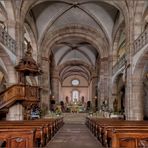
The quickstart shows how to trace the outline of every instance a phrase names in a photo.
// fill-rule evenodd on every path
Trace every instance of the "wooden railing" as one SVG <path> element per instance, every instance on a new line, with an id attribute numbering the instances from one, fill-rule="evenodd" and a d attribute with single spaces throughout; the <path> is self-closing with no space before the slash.
<path id="1" fill-rule="evenodd" d="M 39 87 L 35 86 L 31 86 L 25 85 L 15 84 L 17 85 L 14 85 L 8 88 L 2 92 L 0 94 L 0 109 L 6 106 L 8 106 L 14 102 L 18 100 L 27 101 L 39 101 Z"/>
<path id="2" fill-rule="evenodd" d="M 0 42 L 5 46 L 12 52 L 15 54 L 16 54 L 16 41 L 3 29 L 0 25 Z"/>
<path id="3" fill-rule="evenodd" d="M 120 61 L 116 61 L 118 62 L 113 66 L 113 74 L 114 74 L 121 68 L 125 65 L 126 59 L 126 54 L 125 54 L 118 60 Z"/>
<path id="4" fill-rule="evenodd" d="M 134 54 L 135 54 L 141 49 L 148 43 L 148 28 L 145 30 L 144 31 L 134 42 Z"/>

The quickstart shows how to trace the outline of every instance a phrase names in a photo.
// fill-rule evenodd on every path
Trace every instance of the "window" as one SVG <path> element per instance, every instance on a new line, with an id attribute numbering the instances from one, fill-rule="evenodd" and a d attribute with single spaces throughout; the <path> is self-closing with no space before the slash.
<path id="1" fill-rule="evenodd" d="M 72 101 L 75 102 L 79 101 L 79 91 L 77 90 L 73 90 L 72 93 Z"/>
<path id="2" fill-rule="evenodd" d="M 78 81 L 80 80 L 75 79 L 73 80 L 72 81 L 72 85 L 74 86 L 78 86 L 80 82 Z"/>

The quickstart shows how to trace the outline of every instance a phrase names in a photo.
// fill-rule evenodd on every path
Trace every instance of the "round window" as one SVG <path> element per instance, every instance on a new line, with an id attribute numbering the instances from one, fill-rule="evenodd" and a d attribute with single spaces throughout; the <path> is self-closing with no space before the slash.
<path id="1" fill-rule="evenodd" d="M 79 80 L 75 79 L 73 80 L 72 81 L 72 85 L 75 86 L 79 85 L 80 81 L 79 83 Z"/>

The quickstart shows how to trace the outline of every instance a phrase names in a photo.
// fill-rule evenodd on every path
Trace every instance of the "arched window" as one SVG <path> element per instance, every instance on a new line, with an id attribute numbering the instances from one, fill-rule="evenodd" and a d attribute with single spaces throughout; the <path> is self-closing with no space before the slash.
<path id="1" fill-rule="evenodd" d="M 79 101 L 79 91 L 77 90 L 73 90 L 72 93 L 72 101 L 75 102 Z"/>

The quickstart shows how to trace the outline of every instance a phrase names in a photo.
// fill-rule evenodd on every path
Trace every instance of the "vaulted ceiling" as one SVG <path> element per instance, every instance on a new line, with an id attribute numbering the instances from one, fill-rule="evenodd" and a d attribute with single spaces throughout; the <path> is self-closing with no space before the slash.
<path id="1" fill-rule="evenodd" d="M 88 26 L 97 30 L 101 27 L 105 34 L 106 34 L 107 38 L 111 39 L 112 31 L 114 24 L 116 18 L 119 12 L 117 8 L 108 4 L 104 3 L 100 1 L 87 1 L 81 0 L 77 1 L 71 0 L 67 1 L 57 0 L 59 1 L 50 0 L 36 5 L 31 9 L 30 13 L 34 19 L 35 20 L 39 38 L 44 34 L 47 29 L 52 31 L 64 26 L 67 26 L 71 24 L 79 24 L 83 25 Z"/>
<path id="2" fill-rule="evenodd" d="M 96 59 L 98 55 L 98 54 L 95 48 L 89 43 L 77 38 L 78 39 L 69 38 L 69 39 L 62 41 L 56 44 L 52 50 L 53 53 L 55 58 L 56 65 L 59 65 L 65 63 L 67 61 L 82 61 L 88 64 L 88 65 L 95 66 Z"/>
<path id="3" fill-rule="evenodd" d="M 114 26 L 116 19 L 120 14 L 118 9 L 113 6 L 108 4 L 101 1 L 87 0 L 57 0 L 59 1 L 53 0 L 49 0 L 47 1 L 39 2 L 31 8 L 28 14 L 31 16 L 35 23 L 38 38 L 38 42 L 45 38 L 46 34 L 50 32 L 56 31 L 62 28 L 73 25 L 88 26 L 86 27 L 91 28 L 97 32 L 98 30 L 102 30 L 104 36 L 109 43 L 112 39 L 112 34 Z M 97 59 L 98 61 L 99 54 L 96 48 L 90 43 L 86 40 L 79 38 L 73 37 L 69 37 L 59 41 L 52 47 L 52 51 L 54 58 L 55 65 L 58 66 L 68 62 L 76 61 L 77 64 L 83 62 L 89 66 L 96 67 Z M 89 73 L 84 66 L 79 67 L 76 63 L 71 68 L 69 67 L 62 71 L 63 72 L 59 75 L 64 78 L 66 76 L 77 74 L 82 76 L 86 78 L 87 80 L 90 75 L 90 71 Z M 65 72 L 65 74 L 62 73 Z"/>

